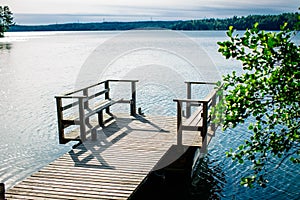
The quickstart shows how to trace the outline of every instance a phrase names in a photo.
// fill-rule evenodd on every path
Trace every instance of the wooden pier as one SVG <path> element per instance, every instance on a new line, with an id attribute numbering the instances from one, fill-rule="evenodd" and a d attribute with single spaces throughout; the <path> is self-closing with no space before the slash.
<path id="1" fill-rule="evenodd" d="M 97 106 L 101 116 L 97 120 L 85 118 L 77 120 L 88 124 L 89 131 L 83 132 L 82 124 L 78 123 L 77 132 L 65 133 L 60 130 L 67 126 L 59 122 L 60 135 L 60 141 L 81 140 L 80 144 L 64 155 L 16 185 L 12 188 L 6 191 L 5 198 L 8 199 L 126 199 L 130 198 L 143 182 L 147 179 L 147 175 L 151 172 L 167 166 L 178 159 L 187 149 L 190 146 L 206 147 L 214 135 L 215 128 L 210 122 L 206 123 L 205 138 L 203 134 L 199 134 L 199 129 L 195 130 L 187 130 L 182 133 L 183 129 L 178 129 L 178 119 L 181 124 L 187 120 L 183 117 L 181 121 L 176 116 L 153 116 L 147 117 L 133 113 L 135 104 L 132 100 L 128 101 L 120 100 L 131 103 L 131 108 L 129 114 L 111 114 L 108 108 L 112 105 L 105 107 Z M 66 107 L 62 105 L 60 100 L 58 100 L 58 118 L 64 120 L 61 112 L 63 107 L 68 109 L 72 105 L 79 106 L 79 111 L 86 108 L 90 112 L 92 112 L 86 101 L 81 101 L 82 97 L 78 97 L 81 106 L 75 102 Z M 166 158 L 166 153 L 176 145 L 176 152 Z M 202 102 L 211 105 L 212 98 L 217 98 L 216 94 Z M 85 111 L 81 115 L 82 117 L 88 112 Z M 209 121 L 209 116 L 203 117 Z M 92 99 L 86 95 L 86 99 Z M 63 121 L 68 124 L 71 121 Z M 101 112 L 106 109 L 106 113 Z M 106 87 L 105 91 L 109 91 Z M 135 94 L 131 96 L 135 98 Z M 200 102 L 197 103 L 199 107 Z M 135 84 L 135 82 L 129 82 Z"/>

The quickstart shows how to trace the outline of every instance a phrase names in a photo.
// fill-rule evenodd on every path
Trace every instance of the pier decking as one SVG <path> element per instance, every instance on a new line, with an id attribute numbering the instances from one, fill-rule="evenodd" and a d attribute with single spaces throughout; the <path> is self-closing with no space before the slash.
<path id="1" fill-rule="evenodd" d="M 176 117 L 144 117 L 140 116 L 134 117 L 124 114 L 115 116 L 115 120 L 101 130 L 97 131 L 97 140 L 93 141 L 88 137 L 86 141 L 61 157 L 59 158 L 6 192 L 6 199 L 128 199 L 129 197 L 172 145 L 176 145 L 177 141 Z M 201 145 L 202 140 L 198 132 L 185 132 L 183 139 L 184 146 Z M 162 163 L 160 167 L 171 163 Z M 177 158 L 175 155 L 170 161 Z"/>
<path id="2" fill-rule="evenodd" d="M 187 99 L 176 99 L 177 105 L 177 116 L 146 116 L 136 113 L 136 86 L 137 80 L 107 80 L 79 90 L 62 95 L 56 97 L 58 120 L 59 143 L 64 143 L 74 140 L 81 142 L 75 148 L 8 190 L 5 195 L 6 199 L 126 199 L 130 198 L 151 172 L 167 167 L 179 159 L 190 146 L 197 146 L 204 152 L 216 130 L 216 125 L 212 123 L 213 117 L 210 113 L 210 109 L 216 104 L 217 99 L 222 97 L 214 90 L 202 100 L 191 100 L 191 84 L 212 84 L 199 82 L 187 82 Z M 131 99 L 112 99 L 110 95 L 110 86 L 113 83 L 131 84 Z M 127 114 L 114 114 L 110 113 L 110 107 L 118 103 L 128 103 L 131 111 Z M 186 107 L 186 115 L 182 116 L 184 103 Z M 192 115 L 190 107 L 198 107 Z M 62 102 L 66 100 L 70 100 L 66 105 Z M 75 118 L 72 112 L 65 111 L 75 111 Z M 70 127 L 74 129 L 66 131 Z"/>

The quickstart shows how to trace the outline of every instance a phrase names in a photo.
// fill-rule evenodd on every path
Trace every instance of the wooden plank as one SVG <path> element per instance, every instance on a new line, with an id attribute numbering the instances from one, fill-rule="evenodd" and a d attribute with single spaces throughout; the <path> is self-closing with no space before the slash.
<path id="1" fill-rule="evenodd" d="M 15 186 L 7 191 L 6 196 L 7 199 L 16 199 L 20 198 L 31 199 L 127 199 L 132 193 L 147 176 L 150 171 L 173 144 L 176 144 L 176 117 L 171 117 L 143 118 L 128 117 L 128 115 L 121 115 L 116 117 L 115 122 L 119 127 L 108 126 L 97 132 L 98 141 L 91 141 L 88 135 L 85 142 L 43 168 Z M 187 132 L 185 140 L 192 143 L 195 139 L 197 133 L 193 133 Z M 103 144 L 102 138 L 105 137 L 110 142 Z M 161 125 L 166 132 L 161 131 Z M 104 136 L 105 132 L 108 136 Z"/>
<path id="2" fill-rule="evenodd" d="M 122 190 L 134 190 L 135 188 L 135 184 L 125 184 L 127 185 L 120 183 L 113 183 L 105 181 L 106 182 L 88 182 L 88 183 L 83 180 L 74 180 L 64 179 L 66 180 L 58 179 L 54 179 L 48 180 L 35 178 L 33 179 L 27 179 L 22 182 L 22 184 L 37 185 L 49 185 L 50 183 L 53 185 L 57 185 L 61 186 L 64 185 L 78 187 L 78 186 L 87 187 L 87 188 L 91 187 L 96 188 L 94 187 L 105 188 L 114 188 Z"/>
<path id="3" fill-rule="evenodd" d="M 38 172 L 49 171 L 55 171 L 57 170 L 63 172 L 70 172 L 71 169 L 73 173 L 89 174 L 97 173 L 100 171 L 97 169 L 89 168 L 89 169 L 71 166 L 65 165 L 48 165 Z M 143 172 L 139 172 L 131 170 L 113 170 L 101 169 L 101 176 L 116 176 L 120 177 L 122 176 L 139 177 L 137 178 L 143 177 L 145 173 Z"/>
<path id="4" fill-rule="evenodd" d="M 195 112 L 185 121 L 185 124 L 187 124 L 187 126 L 201 126 L 199 125 L 203 123 L 200 123 L 202 120 L 203 107 L 202 106 L 198 108 L 197 108 Z"/>
<path id="5" fill-rule="evenodd" d="M 101 170 L 99 174 L 94 174 L 86 175 L 79 173 L 73 173 L 66 174 L 68 173 L 62 173 L 55 171 L 53 172 L 46 172 L 38 173 L 31 176 L 34 177 L 41 177 L 58 178 L 77 179 L 75 178 L 86 180 L 102 181 L 103 180 L 112 180 L 129 183 L 131 182 L 135 182 L 140 180 L 144 178 L 125 177 L 115 176 L 105 176 L 101 174 Z"/>
<path id="6" fill-rule="evenodd" d="M 88 183 L 98 183 L 109 182 L 114 184 L 131 185 L 137 186 L 140 183 L 141 179 L 132 179 L 132 180 L 116 178 L 112 178 L 102 177 L 103 176 L 99 175 L 98 174 L 99 178 L 94 178 L 96 177 L 95 175 L 92 177 L 79 177 L 79 175 L 58 177 L 53 175 L 43 174 L 45 175 L 36 176 L 32 176 L 33 179 L 44 180 L 48 180 L 50 179 L 58 181 L 61 180 L 69 180 L 80 181 L 78 180 L 84 181 Z"/>
<path id="7" fill-rule="evenodd" d="M 24 189 L 20 189 L 16 190 L 9 192 L 6 198 L 7 199 L 14 199 L 14 196 L 18 196 L 17 195 L 22 197 L 25 196 L 32 197 L 32 199 L 40 198 L 45 199 L 83 199 L 87 200 L 94 199 L 127 199 L 127 197 L 125 196 L 114 196 L 107 193 L 101 193 L 97 195 L 90 195 L 86 194 L 85 196 L 83 193 L 83 195 L 76 193 L 78 191 L 72 191 L 69 193 L 63 192 L 57 193 L 57 191 L 47 191 L 43 190 L 37 191 L 31 191 Z"/>
<path id="8" fill-rule="evenodd" d="M 127 189 L 121 189 L 115 186 L 113 187 L 95 187 L 95 188 L 85 185 L 86 186 L 78 185 L 78 186 L 63 184 L 36 184 L 32 185 L 24 183 L 19 183 L 15 188 L 16 190 L 31 191 L 51 191 L 59 193 L 63 193 L 72 194 L 74 190 L 77 190 L 76 194 L 78 194 L 78 196 L 83 196 L 87 195 L 94 196 L 94 197 L 104 193 L 110 193 L 111 196 L 115 196 L 126 197 L 131 194 L 133 190 Z"/>
<path id="9" fill-rule="evenodd" d="M 107 100 L 109 99 L 105 100 L 98 105 L 97 105 L 89 112 L 85 114 L 85 118 L 87 118 L 93 115 L 101 110 L 103 110 L 110 106 L 111 106 L 117 103 L 122 100 L 124 99 L 111 100 L 113 99 Z"/>

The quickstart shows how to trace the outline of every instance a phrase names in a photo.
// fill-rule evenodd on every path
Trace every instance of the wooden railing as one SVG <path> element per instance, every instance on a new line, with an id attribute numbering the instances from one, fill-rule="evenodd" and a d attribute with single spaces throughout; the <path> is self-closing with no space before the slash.
<path id="1" fill-rule="evenodd" d="M 206 138 L 209 126 L 214 133 L 217 127 L 215 123 L 211 123 L 214 119 L 210 112 L 212 107 L 216 105 L 217 101 L 221 101 L 222 95 L 218 95 L 219 88 L 214 88 L 205 98 L 201 99 L 191 99 L 192 93 L 191 89 L 192 84 L 211 85 L 216 85 L 216 83 L 204 82 L 185 82 L 187 85 L 187 99 L 174 99 L 175 102 L 177 102 L 177 144 L 180 145 L 182 144 L 182 130 L 196 131 L 200 131 L 203 143 Z M 183 123 L 183 114 L 184 112 L 183 105 L 186 104 L 185 110 L 186 110 L 185 119 Z M 196 107 L 195 111 L 192 114 L 192 107 Z"/>
<path id="2" fill-rule="evenodd" d="M 56 100 L 58 125 L 59 139 L 60 144 L 63 144 L 69 141 L 65 136 L 64 129 L 72 125 L 80 125 L 80 136 L 79 140 L 83 141 L 86 140 L 86 125 L 89 124 L 89 119 L 92 115 L 97 114 L 99 126 L 104 126 L 103 115 L 103 111 L 105 110 L 107 114 L 110 114 L 110 106 L 111 106 L 117 103 L 126 103 L 130 104 L 130 113 L 132 116 L 136 115 L 136 84 L 139 80 L 106 80 L 90 86 L 80 89 L 61 95 L 55 96 Z M 112 99 L 110 95 L 110 82 L 131 83 L 131 99 L 127 100 L 120 98 L 116 99 Z M 66 117 L 65 112 L 73 108 L 77 107 L 78 110 L 75 109 L 75 116 Z M 63 100 L 68 100 L 76 100 L 71 103 L 65 104 L 64 105 Z M 93 99 L 95 103 L 92 106 L 90 103 Z"/>
<path id="3" fill-rule="evenodd" d="M 192 85 L 216 85 L 216 83 L 212 82 L 201 82 L 189 81 L 184 82 L 186 83 L 187 99 L 191 99 L 192 93 Z M 187 118 L 190 117 L 191 113 L 191 107 L 193 106 L 193 102 L 187 102 L 186 105 L 186 116 Z M 208 94 L 207 98 L 209 96 Z"/>

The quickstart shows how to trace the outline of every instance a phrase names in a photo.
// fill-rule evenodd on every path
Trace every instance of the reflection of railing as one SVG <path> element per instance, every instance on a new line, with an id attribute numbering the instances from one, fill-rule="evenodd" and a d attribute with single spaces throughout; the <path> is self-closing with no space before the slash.
<path id="1" fill-rule="evenodd" d="M 216 85 L 215 83 L 201 82 L 186 82 L 187 86 L 187 99 L 174 99 L 175 102 L 177 102 L 177 144 L 180 145 L 182 144 L 182 130 L 195 131 L 201 131 L 202 142 L 205 140 L 209 126 L 214 133 L 217 128 L 215 124 L 210 122 L 213 122 L 213 117 L 210 112 L 211 108 L 215 106 L 217 102 L 222 98 L 222 95 L 218 95 L 218 89 L 214 89 L 203 99 L 191 99 L 191 84 L 205 84 Z M 183 123 L 183 115 L 182 117 L 183 109 L 183 104 L 186 104 L 186 119 Z M 191 107 L 196 107 L 196 110 L 191 114 Z"/>
<path id="2" fill-rule="evenodd" d="M 86 138 L 86 125 L 89 124 L 89 118 L 95 114 L 99 115 L 98 116 L 98 120 L 99 126 L 104 126 L 103 115 L 103 110 L 105 110 L 107 114 L 110 114 L 110 106 L 111 106 L 117 103 L 130 103 L 130 115 L 136 115 L 136 83 L 139 80 L 107 80 L 102 82 L 59 96 L 55 96 L 56 100 L 57 108 L 58 128 L 59 134 L 59 140 L 60 144 L 68 142 L 64 134 L 64 129 L 72 125 L 80 125 L 80 140 L 84 141 Z M 131 100 L 125 100 L 122 98 L 115 99 L 111 99 L 110 94 L 110 82 L 124 82 L 131 83 Z M 77 112 L 75 112 L 75 116 L 67 118 L 64 114 L 65 111 L 78 106 Z M 75 99 L 75 101 L 66 105 L 63 105 L 63 99 Z M 96 88 L 101 86 L 105 88 L 99 90 Z M 92 106 L 90 103 L 91 100 L 95 100 Z"/>

